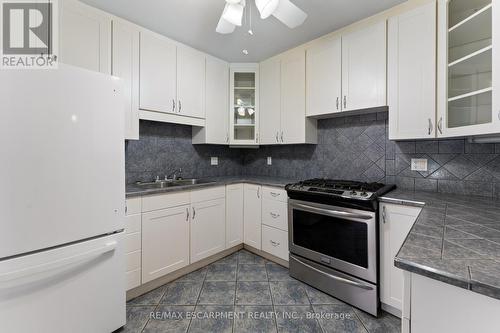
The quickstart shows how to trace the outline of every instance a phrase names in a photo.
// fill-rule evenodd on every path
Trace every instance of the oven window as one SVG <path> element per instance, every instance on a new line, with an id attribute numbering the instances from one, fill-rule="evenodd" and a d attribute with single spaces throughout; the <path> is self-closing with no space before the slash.
<path id="1" fill-rule="evenodd" d="M 307 249 L 312 250 L 331 257 L 342 260 L 361 267 L 368 268 L 368 227 L 366 223 L 357 222 L 335 217 L 334 217 L 293 209 L 293 240 L 294 244 Z"/>

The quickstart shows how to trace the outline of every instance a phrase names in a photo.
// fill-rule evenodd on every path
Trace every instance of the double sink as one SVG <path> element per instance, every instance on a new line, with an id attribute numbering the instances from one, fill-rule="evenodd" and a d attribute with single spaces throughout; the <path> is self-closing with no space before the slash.
<path id="1" fill-rule="evenodd" d="M 209 180 L 205 180 L 192 178 L 191 179 L 187 179 L 165 180 L 161 180 L 150 182 L 138 182 L 134 184 L 138 187 L 145 189 L 157 189 L 173 187 L 178 186 L 185 186 L 205 184 L 213 183 L 215 181 Z"/>

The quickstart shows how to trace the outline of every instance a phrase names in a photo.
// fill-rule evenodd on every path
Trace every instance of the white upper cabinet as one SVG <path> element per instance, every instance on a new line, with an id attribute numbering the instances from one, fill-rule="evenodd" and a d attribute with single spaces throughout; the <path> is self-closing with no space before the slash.
<path id="1" fill-rule="evenodd" d="M 378 107 L 387 105 L 386 98 L 386 64 L 387 60 L 386 53 L 386 20 L 364 29 L 347 34 L 342 36 L 342 101 L 343 111 L 347 111 Z"/>
<path id="2" fill-rule="evenodd" d="M 317 116 L 335 113 L 341 111 L 342 81 L 342 45 L 340 37 L 323 40 L 307 49 L 306 54 L 306 94 L 307 98 L 306 111 L 306 116 Z"/>
<path id="3" fill-rule="evenodd" d="M 198 118 L 205 118 L 205 107 L 204 103 L 205 93 L 205 56 L 201 53 L 188 47 L 179 45 L 177 48 L 177 110 L 180 115 Z"/>
<path id="4" fill-rule="evenodd" d="M 205 91 L 205 127 L 193 127 L 193 144 L 216 144 L 223 145 L 229 143 L 229 119 L 228 114 L 229 104 L 229 64 L 221 60 L 209 56 L 206 58 Z"/>
<path id="5" fill-rule="evenodd" d="M 464 136 L 500 133 L 500 103 L 499 99 L 500 79 L 500 53 L 499 49 L 500 41 L 500 4 L 498 0 L 485 0 L 453 1 L 439 0 L 438 13 L 439 17 L 438 38 L 439 43 L 438 48 L 438 137 Z"/>
<path id="6" fill-rule="evenodd" d="M 134 26 L 118 19 L 113 19 L 113 29 L 112 75 L 119 77 L 123 83 L 123 95 L 125 102 L 124 110 L 125 114 L 125 139 L 139 139 L 139 40 L 140 34 L 138 29 Z"/>
<path id="7" fill-rule="evenodd" d="M 388 25 L 388 93 L 389 115 L 389 138 L 394 140 L 435 138 L 436 126 L 435 122 L 436 106 L 436 3 L 432 2 L 423 6 L 390 19 Z"/>
<path id="8" fill-rule="evenodd" d="M 274 58 L 260 63 L 260 108 L 261 112 L 260 123 L 260 132 L 261 144 L 280 144 L 281 124 L 281 60 L 278 58 Z"/>
<path id="9" fill-rule="evenodd" d="M 177 113 L 176 79 L 176 44 L 167 39 L 152 33 L 141 32 L 140 37 L 140 108 L 144 110 L 171 113 Z"/>
<path id="10" fill-rule="evenodd" d="M 60 62 L 107 74 L 111 74 L 111 17 L 105 13 L 84 4 L 78 1 L 68 0 L 60 1 L 59 20 L 59 42 Z"/>

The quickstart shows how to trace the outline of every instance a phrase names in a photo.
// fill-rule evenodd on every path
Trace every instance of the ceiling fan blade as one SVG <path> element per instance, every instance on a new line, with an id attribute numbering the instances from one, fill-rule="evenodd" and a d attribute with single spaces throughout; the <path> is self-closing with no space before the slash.
<path id="1" fill-rule="evenodd" d="M 223 18 L 221 17 L 216 28 L 216 32 L 217 32 L 221 34 L 229 34 L 235 31 L 236 26 L 233 24 L 227 21 Z"/>
<path id="2" fill-rule="evenodd" d="M 243 2 L 236 4 L 226 3 L 226 6 L 222 15 L 222 18 L 233 25 L 240 26 L 242 25 L 242 21 L 244 9 L 244 2 Z"/>
<path id="3" fill-rule="evenodd" d="M 272 15 L 282 22 L 290 28 L 295 28 L 299 26 L 304 22 L 308 15 L 305 12 L 295 5 L 289 0 L 280 0 L 278 6 Z"/>

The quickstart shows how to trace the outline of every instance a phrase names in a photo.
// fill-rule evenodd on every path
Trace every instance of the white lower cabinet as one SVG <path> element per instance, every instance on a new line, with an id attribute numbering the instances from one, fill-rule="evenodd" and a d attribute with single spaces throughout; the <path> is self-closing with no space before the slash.
<path id="1" fill-rule="evenodd" d="M 141 210 L 141 198 L 140 197 L 126 200 L 125 235 L 126 277 L 126 289 L 129 290 L 141 285 L 141 257 L 142 253 L 141 238 L 142 221 Z"/>
<path id="2" fill-rule="evenodd" d="M 190 232 L 189 219 L 190 205 L 185 205 L 151 212 L 142 214 L 142 236 L 143 240 L 142 245 L 142 283 L 148 282 L 179 269 L 188 265 L 190 257 Z"/>
<path id="3" fill-rule="evenodd" d="M 422 209 L 417 207 L 383 203 L 380 206 L 380 279 L 381 281 L 380 286 L 381 290 L 380 295 L 382 303 L 387 305 L 396 310 L 394 314 L 400 315 L 403 303 L 404 277 L 403 271 L 394 266 L 394 259 L 411 229 Z"/>
<path id="4" fill-rule="evenodd" d="M 288 232 L 264 225 L 262 225 L 262 250 L 281 259 L 288 261 L 289 252 L 288 247 Z"/>
<path id="5" fill-rule="evenodd" d="M 243 243 L 244 205 L 244 184 L 226 185 L 226 249 Z"/>
<path id="6" fill-rule="evenodd" d="M 259 250 L 261 249 L 261 218 L 262 188 L 260 185 L 246 184 L 244 186 L 244 243 Z"/>
<path id="7" fill-rule="evenodd" d="M 191 204 L 191 255 L 191 263 L 201 260 L 224 250 L 225 248 L 225 198 L 213 200 L 195 203 Z"/>

